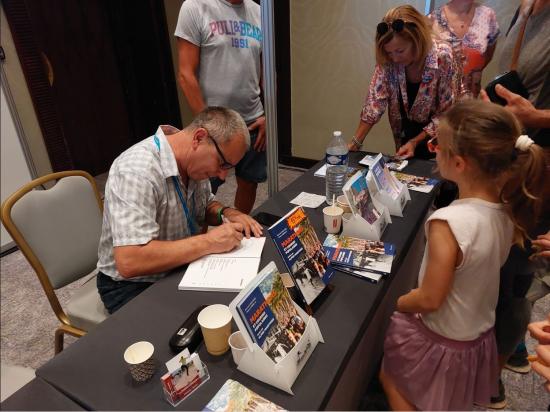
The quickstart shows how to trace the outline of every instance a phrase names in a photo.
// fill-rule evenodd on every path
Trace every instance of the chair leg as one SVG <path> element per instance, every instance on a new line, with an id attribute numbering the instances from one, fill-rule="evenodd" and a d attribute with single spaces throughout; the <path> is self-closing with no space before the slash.
<path id="1" fill-rule="evenodd" d="M 58 328 L 55 332 L 55 353 L 56 355 L 62 351 L 63 350 L 64 342 L 64 330 L 60 328 Z"/>

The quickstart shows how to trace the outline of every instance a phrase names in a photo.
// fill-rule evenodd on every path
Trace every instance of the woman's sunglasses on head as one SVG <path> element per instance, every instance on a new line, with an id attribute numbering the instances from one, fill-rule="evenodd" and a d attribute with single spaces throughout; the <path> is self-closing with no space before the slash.
<path id="1" fill-rule="evenodd" d="M 399 18 L 394 20 L 390 24 L 384 21 L 380 22 L 377 26 L 377 35 L 381 36 L 387 33 L 390 29 L 399 34 L 404 29 L 406 25 L 410 26 L 414 26 L 414 23 L 406 22 L 402 19 Z"/>

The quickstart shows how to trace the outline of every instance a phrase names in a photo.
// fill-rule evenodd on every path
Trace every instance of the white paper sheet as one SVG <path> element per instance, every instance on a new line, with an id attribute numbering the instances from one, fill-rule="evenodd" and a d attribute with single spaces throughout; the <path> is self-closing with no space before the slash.
<path id="1" fill-rule="evenodd" d="M 298 196 L 291 200 L 290 203 L 300 206 L 311 208 L 317 208 L 326 201 L 326 197 L 324 196 L 305 192 L 301 192 Z"/>

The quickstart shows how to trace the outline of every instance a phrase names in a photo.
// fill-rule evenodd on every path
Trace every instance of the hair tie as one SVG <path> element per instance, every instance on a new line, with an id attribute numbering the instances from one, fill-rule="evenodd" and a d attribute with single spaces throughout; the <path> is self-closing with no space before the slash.
<path id="1" fill-rule="evenodd" d="M 527 151 L 534 142 L 528 135 L 520 135 L 517 139 L 515 143 L 515 148 L 519 149 L 521 151 Z"/>

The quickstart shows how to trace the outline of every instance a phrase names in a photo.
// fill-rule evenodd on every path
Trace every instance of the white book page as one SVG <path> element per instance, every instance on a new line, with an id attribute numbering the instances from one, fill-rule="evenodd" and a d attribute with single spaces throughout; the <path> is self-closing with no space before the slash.
<path id="1" fill-rule="evenodd" d="M 183 277 L 178 286 L 179 290 L 202 290 L 206 291 L 210 290 L 227 291 L 239 291 L 244 287 L 257 275 L 260 262 L 260 258 L 235 258 L 211 255 L 205 256 L 191 263 L 188 267 Z"/>
<path id="2" fill-rule="evenodd" d="M 208 256 L 213 256 L 231 258 L 260 258 L 261 256 L 266 239 L 266 237 L 262 237 L 256 238 L 252 235 L 248 240 L 245 236 L 242 240 L 240 246 L 236 248 L 229 252 L 217 254 L 212 254 Z"/>

